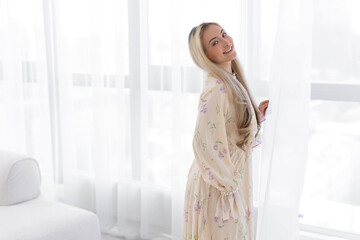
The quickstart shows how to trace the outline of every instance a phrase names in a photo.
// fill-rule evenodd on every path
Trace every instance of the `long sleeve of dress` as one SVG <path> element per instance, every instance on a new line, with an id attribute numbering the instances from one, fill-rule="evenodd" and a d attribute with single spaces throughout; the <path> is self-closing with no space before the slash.
<path id="1" fill-rule="evenodd" d="M 243 196 L 241 194 L 239 190 L 241 178 L 237 170 L 231 160 L 226 130 L 226 118 L 229 105 L 227 94 L 224 84 L 218 80 L 213 82 L 207 83 L 209 84 L 200 96 L 199 109 L 193 144 L 193 148 L 196 160 L 199 166 L 201 174 L 205 182 L 216 188 L 221 193 L 217 202 L 216 213 L 217 217 L 227 220 L 231 217 L 235 219 L 245 215 Z"/>

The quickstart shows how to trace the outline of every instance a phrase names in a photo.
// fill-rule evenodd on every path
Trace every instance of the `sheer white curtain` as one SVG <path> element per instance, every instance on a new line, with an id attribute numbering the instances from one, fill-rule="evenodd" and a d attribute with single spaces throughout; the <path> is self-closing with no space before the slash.
<path id="1" fill-rule="evenodd" d="M 265 77 L 269 79 L 269 97 L 270 103 L 266 120 L 263 126 L 264 130 L 259 179 L 259 206 L 257 220 L 257 227 L 256 240 L 263 240 L 276 239 L 280 240 L 299 239 L 298 216 L 305 173 L 308 151 L 308 140 L 311 68 L 312 54 L 312 20 L 313 0 L 275 0 L 273 1 L 259 1 L 258 13 L 265 13 L 259 16 L 259 21 L 269 21 L 273 24 L 266 24 L 274 28 L 269 30 L 259 30 L 259 32 L 271 33 L 271 37 L 265 36 L 266 40 L 261 39 L 259 45 L 272 50 L 271 58 L 266 61 L 254 59 L 254 64 L 262 68 L 257 77 Z M 266 8 L 267 4 L 271 7 Z"/>
<path id="2" fill-rule="evenodd" d="M 312 1 L 287 0 L 225 1 L 206 1 L 150 0 L 144 1 L 90 0 L 0 0 L 0 148 L 26 153 L 39 159 L 42 172 L 42 197 L 57 200 L 95 212 L 100 217 L 101 229 L 105 233 L 133 238 L 181 239 L 183 202 L 187 172 L 193 159 L 191 144 L 196 117 L 198 97 L 202 87 L 203 73 L 192 63 L 187 46 L 187 36 L 192 27 L 204 21 L 219 21 L 233 38 L 249 84 L 257 100 L 269 98 L 270 104 L 263 127 L 263 147 L 254 154 L 254 198 L 259 206 L 257 220 L 257 239 L 296 239 L 298 235 L 298 210 L 307 157 L 307 135 L 310 88 L 312 23 Z M 262 29 L 262 21 L 270 21 L 272 28 Z"/>
<path id="3" fill-rule="evenodd" d="M 49 99 L 49 85 L 47 72 L 46 49 L 44 34 L 42 5 L 42 1 L 0 1 L 0 148 L 17 152 L 27 153 L 38 158 L 44 173 L 42 177 L 44 181 L 48 180 L 52 181 L 52 172 L 54 168 L 52 160 L 52 135 L 51 120 L 52 114 Z"/>
<path id="4" fill-rule="evenodd" d="M 341 1 L 333 0 L 329 1 L 317 0 L 314 4 L 313 61 L 312 96 L 310 115 L 311 134 L 309 140 L 309 157 L 300 211 L 303 216 L 300 220 L 302 229 L 314 232 L 328 234 L 346 239 L 360 239 L 360 214 L 359 176 L 360 117 L 360 53 L 359 49 L 360 35 L 360 1 L 353 0 Z"/>
<path id="5" fill-rule="evenodd" d="M 193 156 L 191 144 L 196 117 L 198 98 L 202 88 L 203 72 L 194 66 L 188 51 L 187 38 L 192 27 L 204 21 L 217 21 L 234 37 L 240 59 L 246 68 L 247 44 L 246 34 L 247 28 L 246 1 L 229 0 L 220 2 L 216 1 L 121 0 L 0 0 L 0 7 L 0 115 L 0 148 L 30 154 L 39 160 L 43 176 L 41 197 L 60 201 L 95 212 L 99 216 L 102 232 L 132 238 L 181 239 L 183 206 L 186 178 Z"/>

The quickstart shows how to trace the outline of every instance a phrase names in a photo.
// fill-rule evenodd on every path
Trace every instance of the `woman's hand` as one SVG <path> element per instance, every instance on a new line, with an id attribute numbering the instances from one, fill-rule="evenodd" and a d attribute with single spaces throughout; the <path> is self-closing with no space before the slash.
<path id="1" fill-rule="evenodd" d="M 266 101 L 262 101 L 259 105 L 259 107 L 258 107 L 263 116 L 265 117 L 265 114 L 268 107 L 269 101 L 270 100 L 264 100 Z"/>

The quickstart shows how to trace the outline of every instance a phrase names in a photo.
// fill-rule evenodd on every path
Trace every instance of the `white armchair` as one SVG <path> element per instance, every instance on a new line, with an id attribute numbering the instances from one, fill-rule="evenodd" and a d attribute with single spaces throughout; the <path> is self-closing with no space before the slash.
<path id="1" fill-rule="evenodd" d="M 38 163 L 35 159 L 22 155 L 10 152 L 0 151 L 0 239 L 9 240 L 101 240 L 101 235 L 98 217 L 92 212 L 55 201 L 50 201 L 39 198 L 40 194 L 41 175 Z"/>

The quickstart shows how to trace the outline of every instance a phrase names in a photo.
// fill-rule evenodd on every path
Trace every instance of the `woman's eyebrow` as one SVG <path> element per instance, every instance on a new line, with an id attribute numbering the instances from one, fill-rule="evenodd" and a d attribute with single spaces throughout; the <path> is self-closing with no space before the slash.
<path id="1" fill-rule="evenodd" d="M 215 36 L 214 38 L 210 39 L 209 43 L 210 45 L 210 42 L 216 38 Z M 220 34 L 225 30 L 223 29 L 221 29 Z"/>

